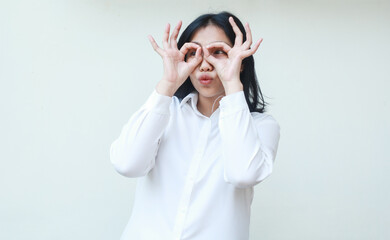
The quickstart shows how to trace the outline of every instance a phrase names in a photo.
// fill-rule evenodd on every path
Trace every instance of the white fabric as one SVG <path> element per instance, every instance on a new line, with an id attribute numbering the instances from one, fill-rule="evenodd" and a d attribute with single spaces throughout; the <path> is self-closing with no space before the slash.
<path id="1" fill-rule="evenodd" d="M 220 102 L 220 106 L 210 118 L 203 116 L 196 108 L 198 97 L 196 93 L 190 94 L 180 102 L 179 98 L 163 96 L 154 91 L 142 108 L 134 114 L 124 127 L 118 139 L 112 143 L 110 153 L 111 161 L 118 172 L 126 177 L 139 177 L 131 217 L 122 235 L 122 240 L 209 240 L 213 239 L 234 240 L 249 240 L 249 227 L 251 203 L 253 198 L 253 186 L 262 181 L 271 173 L 279 139 L 279 125 L 271 116 L 255 112 L 250 114 L 243 91 L 223 97 Z"/>

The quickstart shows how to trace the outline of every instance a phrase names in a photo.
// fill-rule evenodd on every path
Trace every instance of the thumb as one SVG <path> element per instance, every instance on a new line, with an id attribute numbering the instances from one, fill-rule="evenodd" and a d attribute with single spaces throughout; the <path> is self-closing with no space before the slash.
<path id="1" fill-rule="evenodd" d="M 217 59 L 213 56 L 212 56 L 207 48 L 208 47 L 204 48 L 204 56 L 206 60 L 210 63 L 215 66 L 216 63 L 217 65 Z"/>
<path id="2" fill-rule="evenodd" d="M 188 65 L 191 70 L 191 73 L 197 65 L 199 65 L 202 60 L 202 58 L 201 54 L 202 48 L 199 47 L 196 51 L 195 56 L 195 58 L 191 59 L 192 60 L 188 62 Z"/>

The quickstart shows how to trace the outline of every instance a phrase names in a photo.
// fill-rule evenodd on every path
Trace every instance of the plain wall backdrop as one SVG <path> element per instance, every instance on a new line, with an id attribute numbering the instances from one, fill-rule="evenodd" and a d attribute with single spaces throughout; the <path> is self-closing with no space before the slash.
<path id="1" fill-rule="evenodd" d="M 255 39 L 263 37 L 264 41 L 254 58 L 261 87 L 270 105 L 267 111 L 277 119 L 281 127 L 281 140 L 273 174 L 262 183 L 256 186 L 251 218 L 251 240 L 321 240 L 338 239 L 343 240 L 390 239 L 389 221 L 390 215 L 390 113 L 389 109 L 390 71 L 390 0 L 343 0 L 335 1 L 308 0 L 184 1 L 66 0 L 0 0 L 0 239 L 13 240 L 29 239 L 34 240 L 109 240 L 119 239 L 131 212 L 136 180 L 123 177 L 116 173 L 109 161 L 109 148 L 112 141 L 118 137 L 122 127 L 147 98 L 162 75 L 162 61 L 149 44 L 146 36 L 151 33 L 160 44 L 165 23 L 175 24 L 181 19 L 185 27 L 200 14 L 225 10 L 233 12 L 244 22 L 249 22 Z"/>

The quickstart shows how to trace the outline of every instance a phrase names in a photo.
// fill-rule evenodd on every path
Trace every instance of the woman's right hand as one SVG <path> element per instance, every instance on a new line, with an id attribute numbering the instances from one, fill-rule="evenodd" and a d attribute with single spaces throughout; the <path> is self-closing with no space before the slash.
<path id="1" fill-rule="evenodd" d="M 177 38 L 182 24 L 181 20 L 177 25 L 173 31 L 171 36 L 169 37 L 170 30 L 170 26 L 168 23 L 165 29 L 163 37 L 163 48 L 160 48 L 152 36 L 148 36 L 150 42 L 154 50 L 162 57 L 163 61 L 164 72 L 163 76 L 161 80 L 156 87 L 157 92 L 163 95 L 169 96 L 173 96 L 176 91 L 184 82 L 192 72 L 202 59 L 201 53 L 202 49 L 198 44 L 186 42 L 179 51 L 177 44 Z M 185 57 L 187 53 L 189 54 L 196 55 L 190 61 L 186 62 Z"/>

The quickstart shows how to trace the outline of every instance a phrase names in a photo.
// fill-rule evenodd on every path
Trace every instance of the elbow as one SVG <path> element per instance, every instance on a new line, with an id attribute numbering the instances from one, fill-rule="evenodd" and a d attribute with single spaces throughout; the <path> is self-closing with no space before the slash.
<path id="1" fill-rule="evenodd" d="M 227 174 L 226 173 L 224 177 L 226 182 L 231 184 L 238 188 L 246 188 L 256 185 L 253 182 L 246 178 L 243 178 L 238 176 Z"/>
<path id="2" fill-rule="evenodd" d="M 272 173 L 272 165 L 269 165 L 265 163 L 259 168 L 254 170 L 248 169 L 237 171 L 237 169 L 233 169 L 229 171 L 225 169 L 224 178 L 226 182 L 231 184 L 237 187 L 238 188 L 246 188 L 253 187 L 264 180 L 265 179 Z"/>
<path id="3" fill-rule="evenodd" d="M 113 163 L 113 166 L 116 171 L 117 172 L 121 175 L 126 177 L 133 178 L 140 177 L 146 175 L 146 172 L 139 171 L 138 169 L 127 166 L 124 164 Z"/>
<path id="4" fill-rule="evenodd" d="M 143 157 L 136 153 L 138 151 L 126 151 L 126 154 L 121 154 L 116 151 L 111 146 L 110 155 L 110 160 L 114 168 L 117 172 L 123 176 L 131 178 L 141 177 L 146 175 L 150 170 L 153 166 L 153 161 L 148 161 Z"/>

